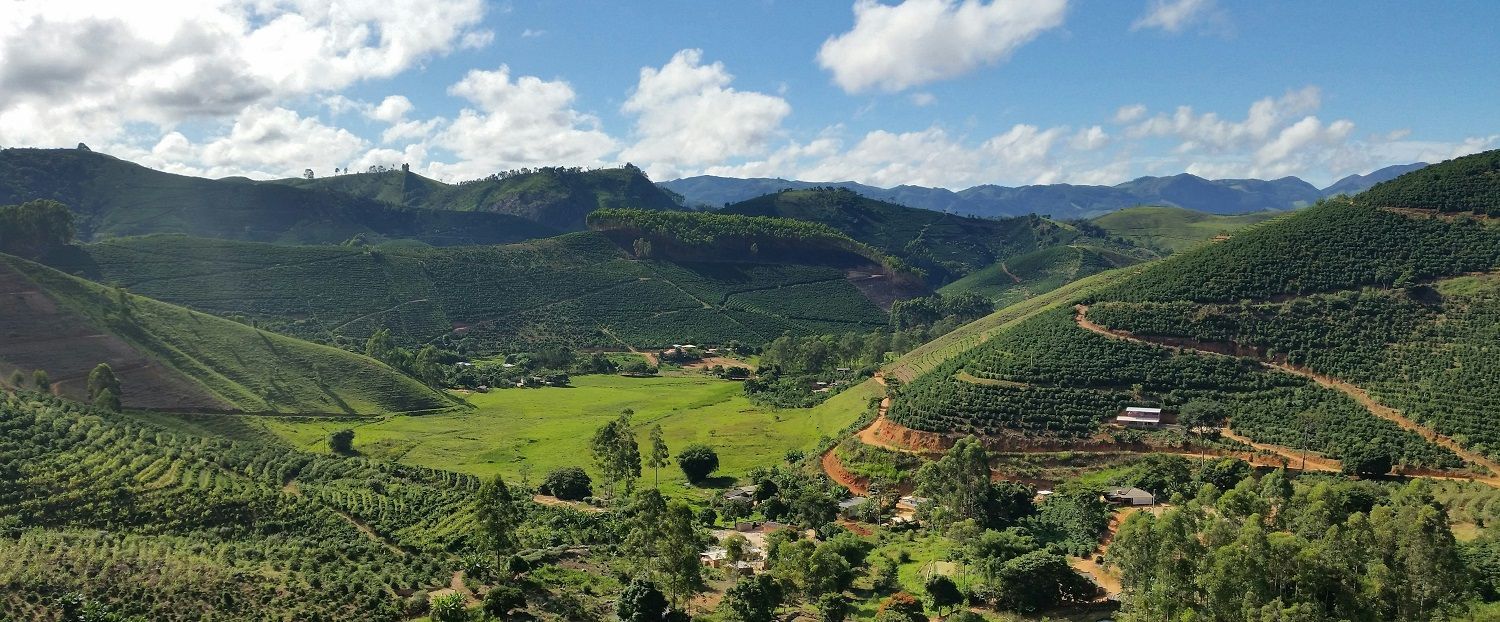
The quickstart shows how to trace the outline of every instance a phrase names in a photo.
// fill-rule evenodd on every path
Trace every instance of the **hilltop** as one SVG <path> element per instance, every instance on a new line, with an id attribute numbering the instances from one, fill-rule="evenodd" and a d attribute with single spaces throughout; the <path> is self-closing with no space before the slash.
<path id="1" fill-rule="evenodd" d="M 200 236 L 287 243 L 340 243 L 360 235 L 371 240 L 412 239 L 436 245 L 505 243 L 556 234 L 555 228 L 512 215 L 476 212 L 472 213 L 407 208 L 341 193 L 254 182 L 243 178 L 213 180 L 161 172 L 100 153 L 83 150 L 45 149 L 0 149 L 0 205 L 21 203 L 33 199 L 54 199 L 67 205 L 77 216 L 79 239 L 90 240 L 157 233 L 182 233 Z"/>
<path id="2" fill-rule="evenodd" d="M 585 170 L 575 168 L 547 167 L 514 171 L 456 184 L 447 184 L 404 170 L 357 173 L 310 179 L 294 178 L 269 182 L 303 188 L 323 189 L 412 208 L 505 214 L 518 217 L 561 231 L 583 231 L 587 214 L 597 209 L 624 208 L 655 210 L 682 210 L 678 199 L 651 182 L 639 168 L 627 167 Z"/>
<path id="3" fill-rule="evenodd" d="M 1488 354 L 1500 325 L 1500 229 L 1478 219 L 1440 218 L 1412 203 L 1390 206 L 1391 197 L 1432 195 L 1426 188 L 1445 182 L 1448 200 L 1435 205 L 1475 208 L 1500 187 L 1500 178 L 1486 172 L 1493 154 L 1482 154 L 1409 173 L 1350 200 L 1334 200 L 1242 230 L 1227 241 L 1192 247 L 1104 285 L 1072 295 L 1076 310 L 1061 304 L 986 334 L 988 338 L 922 367 L 925 372 L 900 389 L 888 419 L 909 429 L 953 435 L 978 432 L 998 446 L 1097 443 L 1110 439 L 1101 424 L 1125 405 L 1156 405 L 1191 419 L 1194 425 L 1220 426 L 1263 446 L 1311 450 L 1356 469 L 1385 460 L 1402 470 L 1443 469 L 1481 473 L 1496 471 L 1500 442 L 1487 415 L 1498 402 L 1496 359 Z"/>
<path id="4" fill-rule="evenodd" d="M 1014 218 L 992 219 L 976 218 L 911 207 L 865 197 L 853 191 L 840 188 L 817 188 L 778 192 L 724 207 L 719 213 L 789 218 L 824 224 L 844 234 L 927 272 L 932 283 L 943 284 L 980 269 L 993 266 L 1006 259 L 1047 248 L 1078 242 L 1089 242 L 1109 247 L 1105 240 L 1090 240 L 1087 235 L 1073 227 L 1033 215 Z M 1120 252 L 1129 254 L 1137 249 L 1119 248 Z"/>
<path id="5" fill-rule="evenodd" d="M 1167 206 L 1140 206 L 1119 210 L 1095 218 L 1089 221 L 1112 237 L 1120 238 L 1139 245 L 1168 253 L 1175 252 L 1209 240 L 1226 238 L 1238 231 L 1286 213 L 1273 211 L 1234 215 L 1220 215 Z"/>
<path id="6" fill-rule="evenodd" d="M 1275 180 L 1231 179 L 1210 180 L 1189 174 L 1160 177 L 1143 177 L 1112 186 L 1063 184 L 1049 184 L 1012 187 L 985 184 L 957 191 L 941 188 L 906 185 L 884 188 L 849 181 L 819 182 L 765 178 L 739 179 L 704 175 L 667 181 L 658 184 L 683 196 L 686 205 L 720 207 L 788 189 L 799 190 L 823 187 L 845 188 L 870 198 L 918 208 L 976 216 L 992 217 L 1040 214 L 1060 219 L 1085 218 L 1140 205 L 1167 205 L 1216 214 L 1233 214 L 1301 208 L 1325 197 L 1359 192 L 1377 183 L 1426 165 L 1421 163 L 1382 168 L 1367 175 L 1351 175 L 1322 190 L 1294 176 Z"/>
<path id="7" fill-rule="evenodd" d="M 127 407 L 174 410 L 362 414 L 435 410 L 455 406 L 456 402 L 377 361 L 328 346 L 317 345 L 92 283 L 10 255 L 0 257 L 0 371 L 7 379 L 16 371 L 45 370 L 59 394 L 82 400 L 88 373 L 98 363 L 108 363 L 123 382 L 122 402 Z"/>

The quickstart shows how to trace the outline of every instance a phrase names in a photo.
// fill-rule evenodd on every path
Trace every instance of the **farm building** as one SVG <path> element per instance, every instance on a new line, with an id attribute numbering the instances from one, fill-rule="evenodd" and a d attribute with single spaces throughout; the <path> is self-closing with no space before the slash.
<path id="1" fill-rule="evenodd" d="M 839 502 L 838 506 L 840 514 L 846 517 L 852 517 L 855 511 L 869 502 L 867 497 L 856 496 Z"/>
<path id="2" fill-rule="evenodd" d="M 1162 423 L 1162 409 L 1158 408 L 1140 407 L 1131 406 L 1124 409 L 1115 419 L 1115 423 L 1127 427 L 1159 427 Z"/>
<path id="3" fill-rule="evenodd" d="M 726 491 L 723 495 L 724 501 L 737 501 L 742 500 L 748 502 L 753 502 L 756 491 L 756 486 L 741 486 Z"/>
<path id="4" fill-rule="evenodd" d="M 1120 487 L 1106 490 L 1104 494 L 1105 500 L 1116 505 L 1141 506 L 1155 505 L 1156 499 L 1152 493 L 1135 487 Z"/>

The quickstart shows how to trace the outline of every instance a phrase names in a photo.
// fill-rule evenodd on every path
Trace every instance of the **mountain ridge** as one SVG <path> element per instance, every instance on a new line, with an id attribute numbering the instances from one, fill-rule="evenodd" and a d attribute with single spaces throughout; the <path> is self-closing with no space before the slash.
<path id="1" fill-rule="evenodd" d="M 1235 214 L 1301 208 L 1329 195 L 1357 193 L 1378 183 L 1427 165 L 1416 163 L 1386 167 L 1364 175 L 1352 175 L 1321 189 L 1292 175 L 1273 180 L 1245 179 L 1207 179 L 1187 173 L 1160 177 L 1144 176 L 1114 185 L 1047 184 L 1010 187 L 987 183 L 956 191 L 943 188 L 905 185 L 886 188 L 850 181 L 814 182 L 776 178 L 737 178 L 703 175 L 659 182 L 660 186 L 682 195 L 689 206 L 718 207 L 787 189 L 834 187 L 850 189 L 867 197 L 913 207 L 985 217 L 1014 216 L 1036 213 L 1061 218 L 1087 218 L 1124 208 L 1150 204 L 1178 207 L 1216 214 Z"/>

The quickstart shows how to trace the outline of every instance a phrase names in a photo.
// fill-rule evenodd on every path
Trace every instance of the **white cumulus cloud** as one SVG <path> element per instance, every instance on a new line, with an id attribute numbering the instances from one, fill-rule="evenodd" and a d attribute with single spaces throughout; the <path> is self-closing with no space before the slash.
<path id="1" fill-rule="evenodd" d="M 392 77 L 438 55 L 486 42 L 493 36 L 477 29 L 486 8 L 483 0 L 345 0 L 338 3 L 313 0 L 156 0 L 145 2 L 22 0 L 6 3 L 0 22 L 0 143 L 66 147 L 83 140 L 99 147 L 140 148 L 141 125 L 156 126 L 164 137 L 190 120 L 243 123 L 245 113 L 270 111 L 302 96 L 332 94 L 363 80 Z"/>
<path id="2" fill-rule="evenodd" d="M 448 89 L 449 94 L 468 100 L 474 106 L 465 108 L 433 139 L 433 146 L 447 150 L 457 157 L 457 162 L 434 162 L 429 165 L 431 173 L 444 177 L 461 179 L 478 177 L 513 168 L 561 165 L 600 166 L 618 149 L 616 140 L 600 129 L 598 117 L 573 109 L 575 92 L 567 82 L 546 80 L 533 76 L 512 77 L 509 67 L 503 65 L 494 71 L 472 70 L 460 81 Z"/>
<path id="3" fill-rule="evenodd" d="M 1171 33 L 1181 32 L 1192 24 L 1207 21 L 1222 21 L 1223 17 L 1215 5 L 1214 0 L 1151 0 L 1145 13 L 1132 23 L 1131 30 L 1156 29 Z"/>
<path id="4" fill-rule="evenodd" d="M 818 52 L 818 63 L 833 74 L 834 82 L 851 94 L 877 88 L 892 92 L 961 75 L 987 64 L 998 62 L 1045 31 L 1063 24 L 1068 0 L 983 1 L 979 0 L 908 0 L 897 5 L 885 5 L 873 0 L 857 0 L 853 7 L 855 23 L 851 31 L 828 38 Z"/>
<path id="5" fill-rule="evenodd" d="M 635 116 L 635 142 L 619 155 L 623 160 L 648 162 L 647 171 L 655 177 L 674 176 L 683 168 L 720 163 L 728 159 L 762 152 L 780 129 L 782 121 L 792 110 L 784 98 L 751 91 L 740 91 L 730 87 L 733 77 L 721 63 L 703 64 L 701 49 L 680 50 L 661 68 L 648 67 L 641 69 L 638 84 L 621 108 L 624 113 Z"/>

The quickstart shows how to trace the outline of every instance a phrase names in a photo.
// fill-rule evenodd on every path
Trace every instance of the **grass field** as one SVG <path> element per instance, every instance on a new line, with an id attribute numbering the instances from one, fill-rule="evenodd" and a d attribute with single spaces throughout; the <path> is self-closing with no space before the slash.
<path id="1" fill-rule="evenodd" d="M 394 416 L 370 423 L 266 417 L 258 420 L 260 425 L 299 448 L 326 453 L 329 432 L 348 427 L 355 429 L 355 449 L 368 456 L 486 476 L 497 472 L 517 479 L 527 467 L 533 484 L 553 467 L 583 466 L 593 472 L 587 444 L 596 429 L 629 407 L 644 445 L 648 428 L 659 423 L 673 452 L 695 441 L 715 447 L 722 461 L 718 476 L 739 477 L 752 467 L 778 463 L 789 449 L 814 450 L 823 436 L 832 437 L 859 417 L 879 390 L 873 383 L 855 387 L 812 409 L 771 409 L 754 406 L 744 396 L 740 383 L 697 375 L 632 378 L 604 375 L 574 377 L 572 388 L 508 389 L 465 396 L 476 408 L 469 412 L 423 416 Z M 674 465 L 661 471 L 662 486 L 673 493 L 683 493 L 686 481 Z M 643 483 L 651 483 L 650 469 L 643 473 Z"/>
<path id="2" fill-rule="evenodd" d="M 1120 237 L 1140 245 L 1168 252 L 1175 252 L 1203 242 L 1222 234 L 1227 235 L 1283 214 L 1283 212 L 1260 212 L 1238 215 L 1216 215 L 1176 207 L 1162 206 L 1142 206 L 1120 210 L 1095 218 L 1092 222 L 1115 236 Z"/>

